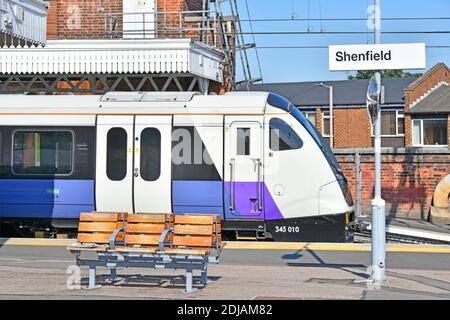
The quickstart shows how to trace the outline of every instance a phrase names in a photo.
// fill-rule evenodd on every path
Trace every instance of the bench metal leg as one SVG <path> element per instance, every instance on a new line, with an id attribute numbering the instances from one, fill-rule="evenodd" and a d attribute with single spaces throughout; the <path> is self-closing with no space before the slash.
<path id="1" fill-rule="evenodd" d="M 111 277 L 111 281 L 117 281 L 117 271 L 116 267 L 111 267 L 110 270 Z"/>
<path id="2" fill-rule="evenodd" d="M 90 267 L 89 265 L 89 280 L 88 289 L 95 289 L 96 287 L 96 283 L 95 285 L 96 279 L 96 267 L 95 265 L 91 265 Z"/>
<path id="3" fill-rule="evenodd" d="M 186 293 L 192 293 L 193 291 L 193 277 L 192 270 L 189 270 L 189 268 L 186 272 Z"/>
<path id="4" fill-rule="evenodd" d="M 203 286 L 206 286 L 207 284 L 207 273 L 206 271 L 202 271 L 201 274 L 201 282 Z"/>
<path id="5" fill-rule="evenodd" d="M 206 287 L 208 281 L 207 276 L 207 264 L 205 264 L 204 268 L 201 272 L 201 284 Z"/>
<path id="6" fill-rule="evenodd" d="M 117 267 L 115 266 L 111 266 L 109 267 L 110 271 L 110 277 L 107 281 L 113 284 L 120 281 L 121 280 L 123 280 L 117 276 Z"/>

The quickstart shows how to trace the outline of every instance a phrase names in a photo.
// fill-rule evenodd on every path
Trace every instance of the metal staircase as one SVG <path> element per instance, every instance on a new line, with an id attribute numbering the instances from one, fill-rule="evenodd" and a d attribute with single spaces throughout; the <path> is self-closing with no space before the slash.
<path id="1" fill-rule="evenodd" d="M 214 4 L 218 16 L 218 20 L 221 28 L 220 33 L 222 36 L 222 41 L 225 45 L 224 51 L 228 60 L 227 63 L 229 70 L 230 77 L 232 81 L 232 87 L 235 88 L 244 85 L 249 90 L 251 84 L 263 81 L 261 73 L 256 78 L 252 73 L 252 69 L 249 62 L 247 50 L 256 50 L 256 43 L 246 43 L 245 40 L 237 4 L 237 0 L 211 0 Z M 241 62 L 244 79 L 239 81 L 236 80 L 236 67 L 233 62 L 237 57 L 238 54 Z M 231 19 L 223 14 L 225 8 L 231 15 Z"/>

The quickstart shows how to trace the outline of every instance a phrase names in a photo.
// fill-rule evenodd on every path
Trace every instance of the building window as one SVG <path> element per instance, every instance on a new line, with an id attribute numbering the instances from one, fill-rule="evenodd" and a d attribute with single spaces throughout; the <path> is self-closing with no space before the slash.
<path id="1" fill-rule="evenodd" d="M 404 135 L 404 115 L 403 111 L 397 110 L 382 110 L 381 115 L 381 135 L 386 137 L 393 136 Z"/>
<path id="2" fill-rule="evenodd" d="M 246 156 L 250 155 L 250 135 L 251 129 L 249 128 L 237 128 L 237 155 L 244 156 Z"/>
<path id="3" fill-rule="evenodd" d="M 160 131 L 156 128 L 147 128 L 142 131 L 141 136 L 141 144 L 140 167 L 141 177 L 146 181 L 155 181 L 159 178 L 160 174 L 161 162 L 161 135 Z"/>
<path id="4" fill-rule="evenodd" d="M 315 126 L 316 124 L 316 112 L 314 111 L 306 111 L 308 112 L 304 112 L 305 117 Z"/>
<path id="5" fill-rule="evenodd" d="M 322 136 L 325 137 L 330 137 L 330 113 L 329 111 L 325 111 L 323 112 L 322 113 Z"/>
<path id="6" fill-rule="evenodd" d="M 107 175 L 110 180 L 115 181 L 119 181 L 123 180 L 126 176 L 127 172 L 127 132 L 122 128 L 113 128 L 108 131 L 107 138 Z"/>
<path id="7" fill-rule="evenodd" d="M 278 118 L 274 118 L 270 120 L 270 127 L 269 146 L 272 151 L 281 151 L 298 149 L 303 146 L 303 142 L 300 138 L 295 132 L 287 123 L 282 120 Z"/>
<path id="8" fill-rule="evenodd" d="M 439 146 L 448 145 L 448 136 L 447 119 L 413 119 L 413 145 L 422 146 L 433 146 L 431 145 Z"/>
<path id="9" fill-rule="evenodd" d="M 71 175 L 73 168 L 73 157 L 74 137 L 72 131 L 16 131 L 13 135 L 12 169 L 14 174 L 41 175 Z"/>

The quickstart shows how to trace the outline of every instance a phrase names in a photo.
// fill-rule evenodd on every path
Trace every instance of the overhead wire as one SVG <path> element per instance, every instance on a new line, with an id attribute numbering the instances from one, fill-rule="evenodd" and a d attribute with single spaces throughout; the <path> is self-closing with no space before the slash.
<path id="1" fill-rule="evenodd" d="M 255 33 L 253 31 L 253 27 L 250 12 L 247 0 L 245 0 L 245 2 L 247 13 L 249 20 L 249 24 L 252 35 L 253 43 L 256 45 Z M 255 51 L 259 73 L 262 80 L 263 78 L 262 68 L 261 65 L 259 55 L 257 47 L 255 47 Z"/>

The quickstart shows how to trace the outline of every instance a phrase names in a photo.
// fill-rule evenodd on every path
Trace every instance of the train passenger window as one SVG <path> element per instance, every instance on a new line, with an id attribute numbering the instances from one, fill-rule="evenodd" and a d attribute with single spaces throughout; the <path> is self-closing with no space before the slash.
<path id="1" fill-rule="evenodd" d="M 13 135 L 12 169 L 14 174 L 56 175 L 68 175 L 72 173 L 73 167 L 73 155 L 74 139 L 72 131 L 16 131 Z"/>
<path id="2" fill-rule="evenodd" d="M 127 132 L 122 128 L 113 128 L 108 131 L 107 138 L 107 175 L 110 180 L 117 181 L 121 181 L 126 177 L 127 173 Z"/>
<path id="3" fill-rule="evenodd" d="M 278 118 L 272 118 L 269 124 L 270 130 L 270 134 L 269 141 L 270 149 L 274 151 L 281 151 L 297 149 L 301 148 L 303 146 L 303 142 L 299 136 L 295 132 L 287 123 L 282 120 Z"/>
<path id="4" fill-rule="evenodd" d="M 250 155 L 250 135 L 251 129 L 249 128 L 237 128 L 237 155 L 246 156 Z"/>
<path id="5" fill-rule="evenodd" d="M 142 131 L 141 136 L 140 172 L 143 179 L 147 181 L 155 181 L 159 178 L 161 169 L 161 135 L 160 131 L 156 128 L 147 128 Z"/>

